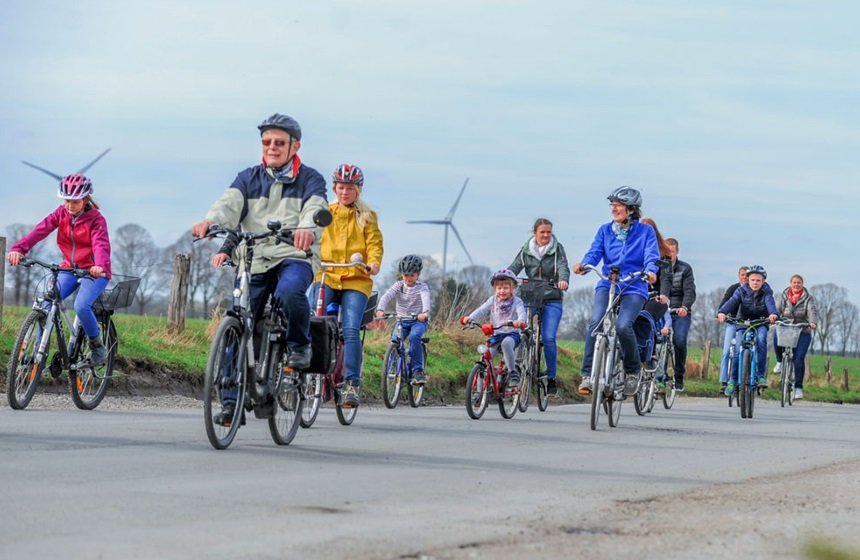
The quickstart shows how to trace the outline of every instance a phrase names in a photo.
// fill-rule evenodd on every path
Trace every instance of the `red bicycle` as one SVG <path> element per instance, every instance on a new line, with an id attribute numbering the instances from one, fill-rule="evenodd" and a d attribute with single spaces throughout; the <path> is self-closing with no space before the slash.
<path id="1" fill-rule="evenodd" d="M 305 373 L 303 381 L 303 397 L 305 402 L 300 420 L 301 428 L 310 428 L 315 421 L 322 403 L 334 400 L 337 417 L 341 425 L 350 426 L 355 418 L 358 408 L 343 406 L 341 393 L 344 383 L 343 371 L 344 363 L 344 346 L 341 325 L 336 314 L 328 315 L 324 306 L 325 296 L 325 278 L 327 269 L 358 267 L 369 269 L 361 259 L 346 264 L 326 262 L 321 262 L 322 273 L 311 328 L 333 330 L 337 333 L 327 338 L 336 338 L 336 348 L 332 348 L 330 353 L 334 356 L 332 366 L 326 373 Z M 369 298 L 361 323 L 362 339 L 363 344 L 365 328 L 368 323 L 373 320 L 378 294 L 374 291 Z"/>
<path id="2" fill-rule="evenodd" d="M 466 409 L 469 417 L 476 420 L 481 418 L 489 403 L 491 397 L 498 403 L 500 412 L 503 418 L 509 419 L 515 416 L 518 406 L 520 393 L 518 387 L 507 388 L 506 383 L 508 372 L 503 356 L 497 367 L 493 362 L 491 338 L 497 328 L 514 326 L 512 321 L 501 325 L 483 325 L 470 320 L 463 328 L 480 329 L 487 335 L 487 341 L 478 346 L 479 359 L 472 368 L 467 379 L 465 397 Z"/>

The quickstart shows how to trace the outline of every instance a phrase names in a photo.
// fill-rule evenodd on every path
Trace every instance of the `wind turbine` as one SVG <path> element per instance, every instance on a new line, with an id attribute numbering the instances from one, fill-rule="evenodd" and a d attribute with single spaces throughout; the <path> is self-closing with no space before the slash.
<path id="1" fill-rule="evenodd" d="M 458 197 L 445 218 L 440 220 L 407 221 L 406 223 L 418 224 L 416 223 L 445 225 L 443 252 L 442 271 L 442 281 L 444 285 L 446 274 L 447 255 L 448 233 L 449 228 L 453 231 L 471 264 L 475 264 L 465 245 L 457 229 L 452 222 L 453 216 L 462 197 L 469 180 L 468 176 L 464 182 Z"/>
<path id="2" fill-rule="evenodd" d="M 40 171 L 54 178 L 59 181 L 63 179 L 63 177 L 53 172 L 48 170 L 29 162 L 22 160 L 22 163 L 30 167 Z M 111 148 L 107 148 L 107 149 L 89 163 L 76 172 L 79 174 L 83 174 L 111 150 Z"/>

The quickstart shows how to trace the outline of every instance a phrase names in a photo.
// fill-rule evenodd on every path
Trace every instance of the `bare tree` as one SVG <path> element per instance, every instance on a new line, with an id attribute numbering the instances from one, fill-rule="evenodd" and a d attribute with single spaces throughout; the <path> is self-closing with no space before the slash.
<path id="1" fill-rule="evenodd" d="M 594 287 L 583 286 L 565 294 L 564 303 L 564 311 L 561 321 L 559 331 L 559 337 L 577 340 L 585 340 L 589 335 L 587 327 L 591 317 L 594 295 Z"/>
<path id="2" fill-rule="evenodd" d="M 695 309 L 692 317 L 691 330 L 691 339 L 696 346 L 704 346 L 706 340 L 710 340 L 711 344 L 718 347 L 721 343 L 720 332 L 720 326 L 716 319 L 716 316 L 725 288 L 718 288 L 709 292 L 697 293 Z"/>
<path id="3" fill-rule="evenodd" d="M 13 267 L 6 268 L 6 285 L 12 284 L 13 305 L 26 305 L 37 284 L 44 276 L 44 271 L 40 268 L 19 266 Z M 52 234 L 28 252 L 27 256 L 36 259 L 60 263 L 61 255 L 55 243 L 56 235 Z M 17 223 L 6 227 L 7 251 L 24 236 L 32 230 L 34 226 Z"/>
<path id="4" fill-rule="evenodd" d="M 837 322 L 837 313 L 847 300 L 847 290 L 832 283 L 828 283 L 812 286 L 809 290 L 815 301 L 819 320 L 816 331 L 820 344 L 821 352 L 827 352 L 830 350 L 829 346 L 835 325 Z"/>
<path id="5" fill-rule="evenodd" d="M 139 313 L 144 314 L 155 295 L 159 292 L 163 292 L 164 285 L 157 276 L 156 272 L 162 264 L 162 255 L 148 231 L 142 226 L 135 224 L 126 224 L 117 229 L 113 237 L 111 258 L 114 272 L 118 274 L 137 277 L 141 279 L 136 295 L 136 305 Z"/>
<path id="6" fill-rule="evenodd" d="M 855 304 L 846 300 L 844 303 L 837 308 L 835 315 L 833 327 L 833 334 L 840 341 L 841 347 L 840 355 L 844 356 L 847 355 L 857 331 L 858 317 L 860 317 L 860 312 Z"/>

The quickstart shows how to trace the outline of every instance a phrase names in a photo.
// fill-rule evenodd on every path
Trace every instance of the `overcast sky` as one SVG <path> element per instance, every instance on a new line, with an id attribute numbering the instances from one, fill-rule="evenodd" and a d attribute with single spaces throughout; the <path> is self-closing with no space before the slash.
<path id="1" fill-rule="evenodd" d="M 784 289 L 791 273 L 803 273 L 808 286 L 829 281 L 847 287 L 853 300 L 860 301 L 860 261 L 856 247 L 860 160 L 860 4 L 853 2 L 756 1 L 470 0 L 415 2 L 406 0 L 234 2 L 202 1 L 2 1 L 0 25 L 0 168 L 3 172 L 1 229 L 13 223 L 34 224 L 56 206 L 55 181 L 19 163 L 26 159 L 62 174 L 73 172 L 109 146 L 113 151 L 89 171 L 111 229 L 138 222 L 163 246 L 186 234 L 241 169 L 260 162 L 258 123 L 273 111 L 293 115 L 303 126 L 302 160 L 328 177 L 339 162 L 355 163 L 366 171 L 365 200 L 378 211 L 385 240 L 385 268 L 407 252 L 441 255 L 443 232 L 440 226 L 404 224 L 406 220 L 444 218 L 467 175 L 470 180 L 454 220 L 476 262 L 495 269 L 509 264 L 537 217 L 549 217 L 573 261 L 581 259 L 599 225 L 611 219 L 606 194 L 622 183 L 644 192 L 644 214 L 654 218 L 665 235 L 679 238 L 682 258 L 693 265 L 700 289 L 729 285 L 739 264 L 764 264 L 774 289 Z M 468 262 L 453 236 L 449 241 L 449 269 Z M 591 277 L 574 280 L 573 287 L 594 283 Z"/>

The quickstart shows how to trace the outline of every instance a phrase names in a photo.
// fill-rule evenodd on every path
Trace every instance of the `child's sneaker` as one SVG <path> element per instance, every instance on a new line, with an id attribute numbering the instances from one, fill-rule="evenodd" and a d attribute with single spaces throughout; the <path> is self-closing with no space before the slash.
<path id="1" fill-rule="evenodd" d="M 757 377 L 757 384 L 759 388 L 767 388 L 768 384 L 766 375 L 761 375 Z"/>
<path id="2" fill-rule="evenodd" d="M 631 396 L 636 394 L 638 390 L 639 384 L 640 372 L 629 372 L 625 374 L 624 387 L 624 392 L 623 390 L 625 396 Z"/>
<path id="3" fill-rule="evenodd" d="M 555 378 L 547 380 L 547 396 L 557 396 L 558 392 L 556 380 Z"/>
<path id="4" fill-rule="evenodd" d="M 578 388 L 578 393 L 581 395 L 588 395 L 592 393 L 592 382 L 591 377 L 583 377 L 580 384 Z"/>
<path id="5" fill-rule="evenodd" d="M 726 390 L 728 383 L 726 382 L 721 382 L 720 393 L 721 394 L 726 394 Z"/>
<path id="6" fill-rule="evenodd" d="M 506 383 L 508 389 L 511 390 L 514 388 L 519 386 L 520 382 L 520 375 L 519 371 L 515 368 L 514 370 L 508 373 Z"/>
<path id="7" fill-rule="evenodd" d="M 426 376 L 423 370 L 418 369 L 418 370 L 413 371 L 412 378 L 412 385 L 424 385 L 426 382 Z"/>
<path id="8" fill-rule="evenodd" d="M 730 396 L 734 393 L 735 389 L 735 383 L 731 381 L 729 383 L 728 381 L 724 392 L 725 396 Z"/>
<path id="9" fill-rule="evenodd" d="M 359 406 L 360 402 L 360 396 L 359 391 L 360 387 L 359 382 L 347 382 L 343 390 L 342 395 L 341 404 L 342 408 L 354 408 Z"/>

